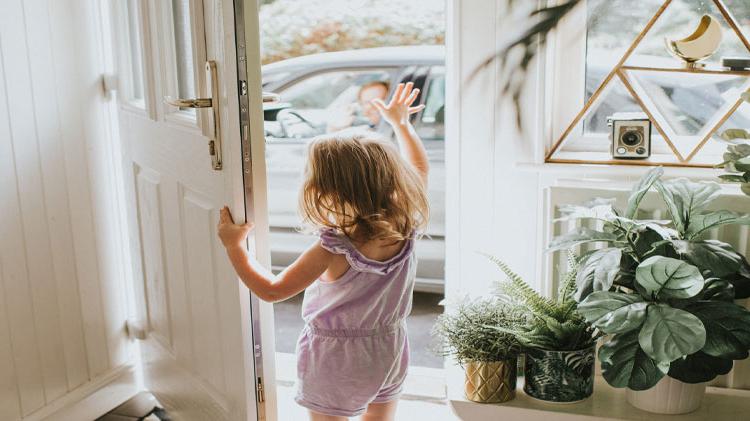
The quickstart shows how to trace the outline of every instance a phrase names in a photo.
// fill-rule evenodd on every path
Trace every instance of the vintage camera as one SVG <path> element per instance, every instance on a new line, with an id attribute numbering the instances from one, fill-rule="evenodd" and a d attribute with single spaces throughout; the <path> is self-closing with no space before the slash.
<path id="1" fill-rule="evenodd" d="M 651 153 L 651 136 L 652 126 L 651 122 L 645 114 L 641 113 L 617 113 L 607 118 L 608 125 L 611 129 L 610 138 L 612 146 L 611 151 L 612 157 L 618 159 L 645 159 L 650 157 Z"/>

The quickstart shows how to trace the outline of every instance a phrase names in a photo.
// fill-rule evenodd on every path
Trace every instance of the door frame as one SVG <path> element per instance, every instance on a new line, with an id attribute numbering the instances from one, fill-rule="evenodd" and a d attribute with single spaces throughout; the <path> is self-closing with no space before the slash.
<path id="1" fill-rule="evenodd" d="M 268 208 L 262 90 L 251 88 L 263 86 L 260 64 L 260 39 L 259 6 L 256 0 L 234 0 L 235 30 L 234 46 L 236 53 L 236 74 L 235 89 L 240 110 L 237 123 L 232 126 L 239 131 L 236 139 L 240 139 L 240 154 L 232 154 L 230 158 L 239 160 L 240 164 L 231 167 L 241 169 L 242 191 L 242 206 L 235 209 L 244 209 L 245 221 L 252 221 L 255 225 L 248 238 L 248 249 L 258 262 L 267 269 L 271 270 L 270 234 Z M 259 420 L 276 420 L 278 415 L 276 393 L 274 325 L 273 305 L 260 300 L 248 290 L 247 295 L 250 301 L 248 316 L 252 322 L 252 342 L 250 347 L 255 369 L 256 400 Z"/>

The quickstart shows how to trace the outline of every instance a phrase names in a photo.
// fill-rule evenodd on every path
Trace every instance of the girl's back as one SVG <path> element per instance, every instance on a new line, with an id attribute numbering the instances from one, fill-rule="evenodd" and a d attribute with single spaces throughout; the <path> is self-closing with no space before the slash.
<path id="1" fill-rule="evenodd" d="M 394 246 L 384 246 L 371 242 L 363 247 L 364 253 L 357 248 L 348 238 L 330 229 L 321 230 L 320 239 L 321 246 L 332 253 L 342 262 L 334 262 L 335 266 L 345 266 L 343 273 L 334 280 L 326 276 L 330 270 L 308 288 L 305 293 L 302 315 L 308 325 L 315 328 L 328 329 L 375 329 L 403 322 L 411 309 L 411 301 L 416 269 L 416 261 L 414 257 L 414 239 L 408 239 L 400 242 Z M 377 258 L 366 257 L 365 253 L 372 256 Z"/>

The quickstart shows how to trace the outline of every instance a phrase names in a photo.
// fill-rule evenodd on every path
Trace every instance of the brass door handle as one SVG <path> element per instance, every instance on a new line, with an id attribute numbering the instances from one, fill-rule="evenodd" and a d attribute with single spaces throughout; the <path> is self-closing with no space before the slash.
<path id="1" fill-rule="evenodd" d="M 163 99 L 165 103 L 174 106 L 182 108 L 212 108 L 212 98 L 201 98 L 177 99 L 167 96 L 166 95 Z"/>
<path id="2" fill-rule="evenodd" d="M 200 109 L 207 108 L 211 108 L 210 119 L 207 123 L 213 125 L 208 131 L 204 126 L 204 132 L 209 137 L 208 150 L 214 170 L 221 170 L 223 166 L 222 157 L 221 121 L 219 108 L 220 101 L 218 100 L 214 104 L 213 96 L 219 95 L 219 77 L 217 67 L 215 61 L 207 61 L 205 65 L 206 87 L 205 97 L 201 98 L 176 99 L 169 97 L 164 97 L 164 102 L 175 107 L 186 108 L 195 108 Z"/>

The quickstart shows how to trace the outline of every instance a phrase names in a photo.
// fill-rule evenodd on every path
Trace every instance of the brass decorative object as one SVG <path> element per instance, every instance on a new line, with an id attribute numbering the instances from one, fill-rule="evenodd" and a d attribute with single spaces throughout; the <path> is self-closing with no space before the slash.
<path id="1" fill-rule="evenodd" d="M 709 15 L 704 15 L 701 19 L 700 23 L 693 33 L 687 37 L 680 40 L 665 39 L 668 51 L 676 57 L 685 61 L 688 68 L 694 68 L 698 62 L 707 58 L 714 54 L 720 46 L 723 36 L 721 25 L 717 19 Z"/>
<path id="2" fill-rule="evenodd" d="M 509 401 L 515 397 L 517 370 L 517 359 L 493 362 L 489 362 L 469 361 L 464 364 L 465 374 L 465 392 L 466 398 L 472 401 L 482 403 L 499 403 Z"/>
<path id="3" fill-rule="evenodd" d="M 547 152 L 544 162 L 555 163 L 621 165 L 699 167 L 709 168 L 713 165 L 695 163 L 691 162 L 704 146 L 742 104 L 744 100 L 738 95 L 737 99 L 724 105 L 698 135 L 699 142 L 689 153 L 683 155 L 665 130 L 666 124 L 658 119 L 658 114 L 653 111 L 656 107 L 651 103 L 645 90 L 630 73 L 634 71 L 647 72 L 666 72 L 736 76 L 746 77 L 746 82 L 741 86 L 742 91 L 750 89 L 750 70 L 731 70 L 720 68 L 706 68 L 692 65 L 686 67 L 664 68 L 628 65 L 628 60 L 659 19 L 671 4 L 673 0 L 665 0 L 614 67 L 590 97 L 582 109 Z M 576 127 L 598 101 L 609 84 L 616 78 L 620 80 L 628 92 L 651 121 L 656 132 L 660 134 L 677 161 L 658 162 L 652 158 L 648 160 L 604 159 L 592 159 L 592 154 L 581 154 L 582 158 L 560 158 L 555 155 L 567 140 Z M 713 0 L 726 23 L 737 36 L 746 49 L 750 52 L 750 42 L 743 33 L 736 19 L 722 0 Z M 705 39 L 700 42 L 703 51 L 707 50 L 715 40 L 717 19 L 708 15 L 693 35 L 699 38 L 708 32 L 710 39 Z M 693 36 L 676 42 L 681 55 L 689 50 L 691 54 L 701 49 L 689 44 Z M 692 55 L 684 54 L 683 60 L 695 62 L 698 58 Z"/>

